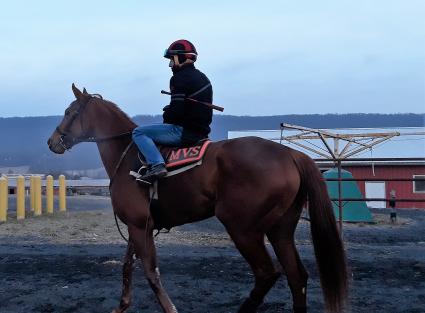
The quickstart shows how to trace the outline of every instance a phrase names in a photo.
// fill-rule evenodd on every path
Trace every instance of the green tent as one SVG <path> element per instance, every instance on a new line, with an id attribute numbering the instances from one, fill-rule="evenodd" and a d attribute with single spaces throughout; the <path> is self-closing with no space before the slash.
<path id="1" fill-rule="evenodd" d="M 360 201 L 352 202 L 342 201 L 343 207 L 343 221 L 350 222 L 373 222 L 372 215 L 365 202 L 366 201 Z M 356 181 L 341 181 L 342 188 L 342 199 L 347 198 L 363 198 Z M 338 181 L 328 181 L 326 182 L 330 198 L 337 199 L 338 197 Z M 338 178 L 338 168 L 333 168 L 323 173 L 324 179 L 331 178 Z M 339 219 L 339 215 L 338 200 L 332 201 L 335 214 L 336 218 Z M 341 170 L 341 178 L 353 178 L 352 174 L 348 171 L 345 170 Z"/>

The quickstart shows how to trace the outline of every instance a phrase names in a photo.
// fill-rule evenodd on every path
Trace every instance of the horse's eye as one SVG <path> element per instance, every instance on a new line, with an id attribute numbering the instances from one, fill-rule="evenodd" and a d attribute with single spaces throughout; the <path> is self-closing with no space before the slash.
<path id="1" fill-rule="evenodd" d="M 66 108 L 65 115 L 69 115 L 70 111 L 71 110 L 67 109 Z"/>

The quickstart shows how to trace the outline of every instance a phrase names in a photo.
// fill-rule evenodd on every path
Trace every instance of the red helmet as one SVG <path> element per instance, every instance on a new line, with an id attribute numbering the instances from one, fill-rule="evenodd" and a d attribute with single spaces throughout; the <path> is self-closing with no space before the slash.
<path id="1" fill-rule="evenodd" d="M 187 40 L 182 39 L 174 42 L 170 45 L 168 49 L 165 50 L 164 55 L 165 58 L 170 58 L 176 54 L 179 58 L 179 62 L 182 63 L 187 59 L 191 60 L 196 61 L 198 53 L 197 52 L 195 47 L 191 42 Z"/>

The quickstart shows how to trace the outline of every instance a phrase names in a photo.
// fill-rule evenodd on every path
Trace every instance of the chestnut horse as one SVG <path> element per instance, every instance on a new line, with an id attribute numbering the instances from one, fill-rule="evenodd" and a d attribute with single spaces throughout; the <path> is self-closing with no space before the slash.
<path id="1" fill-rule="evenodd" d="M 76 98 L 66 110 L 63 119 L 47 142 L 53 153 L 61 154 L 81 141 L 96 141 L 102 161 L 111 180 L 110 191 L 114 213 L 128 226 L 129 240 L 123 268 L 123 287 L 120 305 L 112 312 L 123 313 L 129 307 L 131 299 L 131 285 L 134 255 L 141 259 L 146 277 L 164 312 L 169 313 L 178 312 L 162 285 L 158 268 L 153 232 L 160 227 L 168 228 L 209 218 L 215 215 L 225 227 L 236 247 L 249 264 L 255 276 L 255 285 L 237 312 L 256 312 L 264 298 L 281 274 L 275 267 L 265 245 L 265 235 L 270 242 L 287 278 L 292 295 L 294 312 L 306 312 L 307 273 L 300 259 L 294 243 L 294 233 L 304 205 L 308 201 L 312 238 L 326 306 L 329 312 L 342 312 L 347 295 L 347 274 L 344 248 L 337 229 L 332 207 L 322 175 L 312 159 L 300 152 L 270 141 L 254 137 L 226 140 L 210 144 L 202 164 L 178 175 L 161 179 L 158 184 L 158 211 L 151 217 L 149 190 L 129 176 L 129 171 L 134 169 L 137 156 L 137 147 L 131 144 L 131 132 L 137 125 L 114 104 L 101 98 L 81 91 L 73 85 L 72 89 Z"/>

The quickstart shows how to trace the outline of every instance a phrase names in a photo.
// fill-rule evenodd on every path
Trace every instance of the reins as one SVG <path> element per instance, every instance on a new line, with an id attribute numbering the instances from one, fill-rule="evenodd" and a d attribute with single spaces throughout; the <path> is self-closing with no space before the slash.
<path id="1" fill-rule="evenodd" d="M 120 134 L 101 138 L 92 137 L 88 137 L 84 139 L 80 142 L 93 142 L 100 143 L 102 142 L 111 140 L 120 138 L 125 137 L 132 134 L 132 131 L 128 131 Z"/>
<path id="2" fill-rule="evenodd" d="M 115 166 L 113 174 L 112 173 L 109 185 L 109 190 L 111 194 L 111 187 L 116 174 L 129 150 L 133 144 L 134 143 L 132 139 L 131 141 L 127 146 L 123 152 L 116 166 Z M 121 230 L 117 219 L 117 215 L 115 211 L 114 212 L 114 217 L 117 228 L 121 236 L 124 240 L 124 241 L 128 243 L 129 241 L 124 235 Z"/>
<path id="3" fill-rule="evenodd" d="M 123 234 L 121 230 L 118 222 L 117 215 L 114 210 L 114 217 L 116 225 L 117 228 L 121 236 L 124 240 L 124 241 L 128 243 L 129 241 Z"/>
<path id="4" fill-rule="evenodd" d="M 150 210 L 151 204 L 155 194 L 155 191 L 150 198 L 149 201 L 149 207 L 148 205 L 149 210 L 148 211 L 148 215 L 146 221 L 145 230 L 147 234 L 148 231 L 148 226 L 151 215 L 150 214 Z M 122 232 L 118 222 L 117 215 L 114 210 L 114 217 L 116 225 L 117 228 L 120 234 L 124 241 L 128 243 L 129 241 L 130 240 L 126 238 Z M 146 243 L 147 237 L 147 236 L 145 233 L 145 249 L 147 245 Z M 159 235 L 160 231 L 159 229 L 157 233 L 155 236 L 155 237 Z M 111 183 L 110 185 L 109 189 L 111 187 Z"/>

